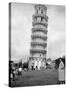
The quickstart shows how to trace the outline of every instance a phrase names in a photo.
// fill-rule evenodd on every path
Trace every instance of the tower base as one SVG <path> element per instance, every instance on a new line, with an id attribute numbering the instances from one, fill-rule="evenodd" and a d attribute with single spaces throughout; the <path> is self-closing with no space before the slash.
<path id="1" fill-rule="evenodd" d="M 46 69 L 46 58 L 40 57 L 30 57 L 29 62 L 29 69 L 33 70 L 37 70 Z"/>

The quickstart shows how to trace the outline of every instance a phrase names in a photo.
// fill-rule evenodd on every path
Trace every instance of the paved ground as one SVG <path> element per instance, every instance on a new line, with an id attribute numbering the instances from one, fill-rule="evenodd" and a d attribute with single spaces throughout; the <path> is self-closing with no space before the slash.
<path id="1" fill-rule="evenodd" d="M 41 71 L 35 70 L 37 71 L 32 71 L 24 72 L 23 70 L 22 75 L 22 77 L 19 77 L 16 81 L 12 82 L 12 86 L 15 87 L 15 86 L 17 87 L 21 86 L 19 87 L 24 86 L 30 86 L 43 85 L 50 85 L 57 84 L 58 76 L 57 71 L 55 70 L 39 70 Z"/>

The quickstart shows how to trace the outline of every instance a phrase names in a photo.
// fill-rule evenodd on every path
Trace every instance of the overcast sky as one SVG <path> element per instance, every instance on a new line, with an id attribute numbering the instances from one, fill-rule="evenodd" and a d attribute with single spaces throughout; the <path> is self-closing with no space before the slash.
<path id="1" fill-rule="evenodd" d="M 12 3 L 11 8 L 11 58 L 14 59 L 18 59 L 22 58 L 27 57 L 29 56 L 29 52 L 31 39 L 31 35 L 32 23 L 32 15 L 33 15 L 35 11 L 34 10 L 34 4 L 28 4 Z M 65 54 L 65 7 L 63 6 L 47 5 L 46 4 L 47 8 L 48 24 L 48 34 L 47 49 L 47 57 L 49 57 L 53 59 L 54 59 Z"/>

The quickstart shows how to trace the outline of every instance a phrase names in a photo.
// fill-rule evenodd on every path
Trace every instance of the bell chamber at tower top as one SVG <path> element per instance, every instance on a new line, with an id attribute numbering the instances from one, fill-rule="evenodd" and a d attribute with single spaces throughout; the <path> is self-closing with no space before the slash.
<path id="1" fill-rule="evenodd" d="M 38 4 L 40 5 L 35 5 L 35 13 L 37 14 L 41 14 L 46 15 L 47 9 L 48 8 L 44 5 L 42 5 Z"/>

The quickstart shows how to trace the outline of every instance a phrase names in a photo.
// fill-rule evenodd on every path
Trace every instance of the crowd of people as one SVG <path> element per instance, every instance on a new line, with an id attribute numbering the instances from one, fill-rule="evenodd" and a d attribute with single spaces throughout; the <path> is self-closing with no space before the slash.
<path id="1" fill-rule="evenodd" d="M 22 63 L 22 61 L 21 61 L 18 63 L 14 63 L 14 61 L 9 61 L 9 71 L 10 79 L 13 81 L 15 81 L 16 78 L 21 76 L 22 78 L 22 71 L 28 71 L 29 69 L 29 62 Z M 58 84 L 59 84 L 63 83 L 61 84 L 65 83 L 65 55 L 64 57 L 56 59 L 57 60 L 54 60 L 55 65 L 54 68 L 55 69 L 58 71 Z M 48 68 L 51 69 L 51 68 L 49 64 L 49 63 L 46 62 L 46 69 L 48 69 Z M 32 69 L 33 71 L 33 68 Z M 35 69 L 34 68 L 34 70 L 35 70 Z M 49 68 L 49 67 L 50 67 L 50 68 Z"/>

